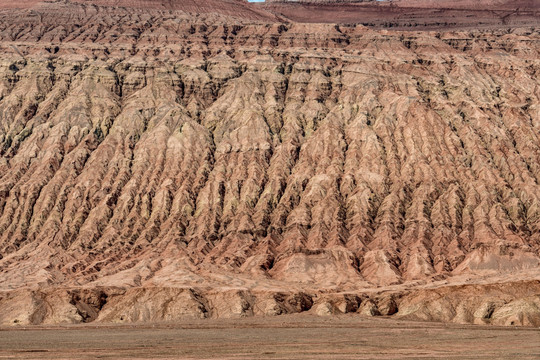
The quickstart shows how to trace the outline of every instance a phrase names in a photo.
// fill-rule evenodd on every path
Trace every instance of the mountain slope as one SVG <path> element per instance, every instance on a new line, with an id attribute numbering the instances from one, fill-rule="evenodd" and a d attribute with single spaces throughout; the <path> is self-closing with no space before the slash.
<path id="1" fill-rule="evenodd" d="M 12 10 L 0 12 L 0 211 L 0 323 L 168 320 L 186 315 L 208 317 L 282 313 L 308 310 L 394 314 L 447 321 L 537 324 L 538 288 L 540 273 L 540 241 L 539 42 L 538 29 L 440 33 L 380 32 L 357 26 L 289 24 L 234 19 L 219 13 L 195 16 L 182 11 L 137 10 L 70 3 L 47 3 L 29 10 Z M 439 304 L 438 286 L 458 286 L 459 291 L 440 290 L 451 300 Z M 423 300 L 436 303 L 431 310 L 414 307 Z M 475 316 L 455 315 L 460 306 Z M 449 308 L 448 315 L 436 315 L 437 307 Z M 168 310 L 161 308 L 173 300 L 179 302 Z"/>
<path id="2" fill-rule="evenodd" d="M 402 0 L 382 1 L 312 0 L 292 1 L 280 0 L 274 1 L 270 0 L 259 7 L 292 21 L 310 23 L 338 23 L 361 24 L 375 28 L 388 28 L 404 30 L 417 30 L 466 29 L 470 30 L 481 29 L 497 29 L 503 27 L 537 27 L 540 22 L 540 6 L 536 0 L 483 0 L 479 1 L 461 0 Z"/>

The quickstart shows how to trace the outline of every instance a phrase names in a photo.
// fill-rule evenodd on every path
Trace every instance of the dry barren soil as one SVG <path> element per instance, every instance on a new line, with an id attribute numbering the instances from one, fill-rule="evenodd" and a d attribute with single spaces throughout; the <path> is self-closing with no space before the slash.
<path id="1" fill-rule="evenodd" d="M 356 315 L 324 318 L 310 316 L 286 315 L 281 317 L 237 320 L 210 320 L 185 322 L 174 324 L 157 324 L 125 326 L 77 326 L 0 330 L 0 358 L 21 359 L 94 359 L 98 358 L 153 359 L 207 359 L 211 358 L 230 359 L 487 359 L 538 359 L 540 355 L 540 330 L 532 328 L 512 328 L 432 324 L 367 318 Z"/>

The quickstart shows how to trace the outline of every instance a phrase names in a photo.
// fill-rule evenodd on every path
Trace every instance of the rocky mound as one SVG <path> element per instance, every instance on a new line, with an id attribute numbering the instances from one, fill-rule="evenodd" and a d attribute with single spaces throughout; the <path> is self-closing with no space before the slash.
<path id="1" fill-rule="evenodd" d="M 538 325 L 540 262 L 540 187 L 539 29 L 462 32 L 395 32 L 370 30 L 362 26 L 287 23 L 232 18 L 219 12 L 195 16 L 183 10 L 139 9 L 57 1 L 0 13 L 0 320 L 3 324 L 56 322 L 173 320 L 183 316 L 218 317 L 312 311 L 321 314 L 352 311 L 446 321 Z"/>

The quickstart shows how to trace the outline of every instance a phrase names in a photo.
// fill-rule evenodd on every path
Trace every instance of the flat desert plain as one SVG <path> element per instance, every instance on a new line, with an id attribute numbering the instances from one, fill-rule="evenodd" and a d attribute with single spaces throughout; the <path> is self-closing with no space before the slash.
<path id="1" fill-rule="evenodd" d="M 318 317 L 301 314 L 294 314 L 276 317 L 232 319 L 196 320 L 177 323 L 167 323 L 136 325 L 112 325 L 96 326 L 80 325 L 45 327 L 41 326 L 0 329 L 0 359 L 93 359 L 97 358 L 178 359 L 373 359 L 540 359 L 540 329 L 523 327 L 499 327 L 401 321 L 385 318 L 374 319 L 355 315 L 346 315 L 330 317 Z"/>

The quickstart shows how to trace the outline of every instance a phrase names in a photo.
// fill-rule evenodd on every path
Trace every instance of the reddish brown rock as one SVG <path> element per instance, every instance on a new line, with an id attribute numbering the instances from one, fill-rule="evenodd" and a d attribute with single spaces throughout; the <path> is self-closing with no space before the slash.
<path id="1" fill-rule="evenodd" d="M 422 31 L 428 30 L 465 29 L 490 29 L 504 27 L 515 27 L 538 26 L 540 5 L 534 0 L 389 0 L 300 0 L 296 1 L 282 0 L 268 0 L 259 7 L 291 21 L 311 23 L 335 23 L 362 24 L 369 27 Z"/>
<path id="2" fill-rule="evenodd" d="M 2 9 L 0 13 L 0 323 L 171 321 L 184 317 L 237 317 L 310 311 L 326 315 L 347 312 L 453 322 L 538 325 L 538 281 L 540 277 L 540 237 L 539 30 L 533 27 L 486 31 L 408 32 L 377 31 L 358 25 L 280 23 L 263 9 L 238 1 L 228 1 L 226 10 L 202 1 L 200 8 L 155 8 L 136 1 L 123 6 L 69 2 L 28 3 L 25 9 Z M 237 9 L 262 16 L 229 16 Z"/>

